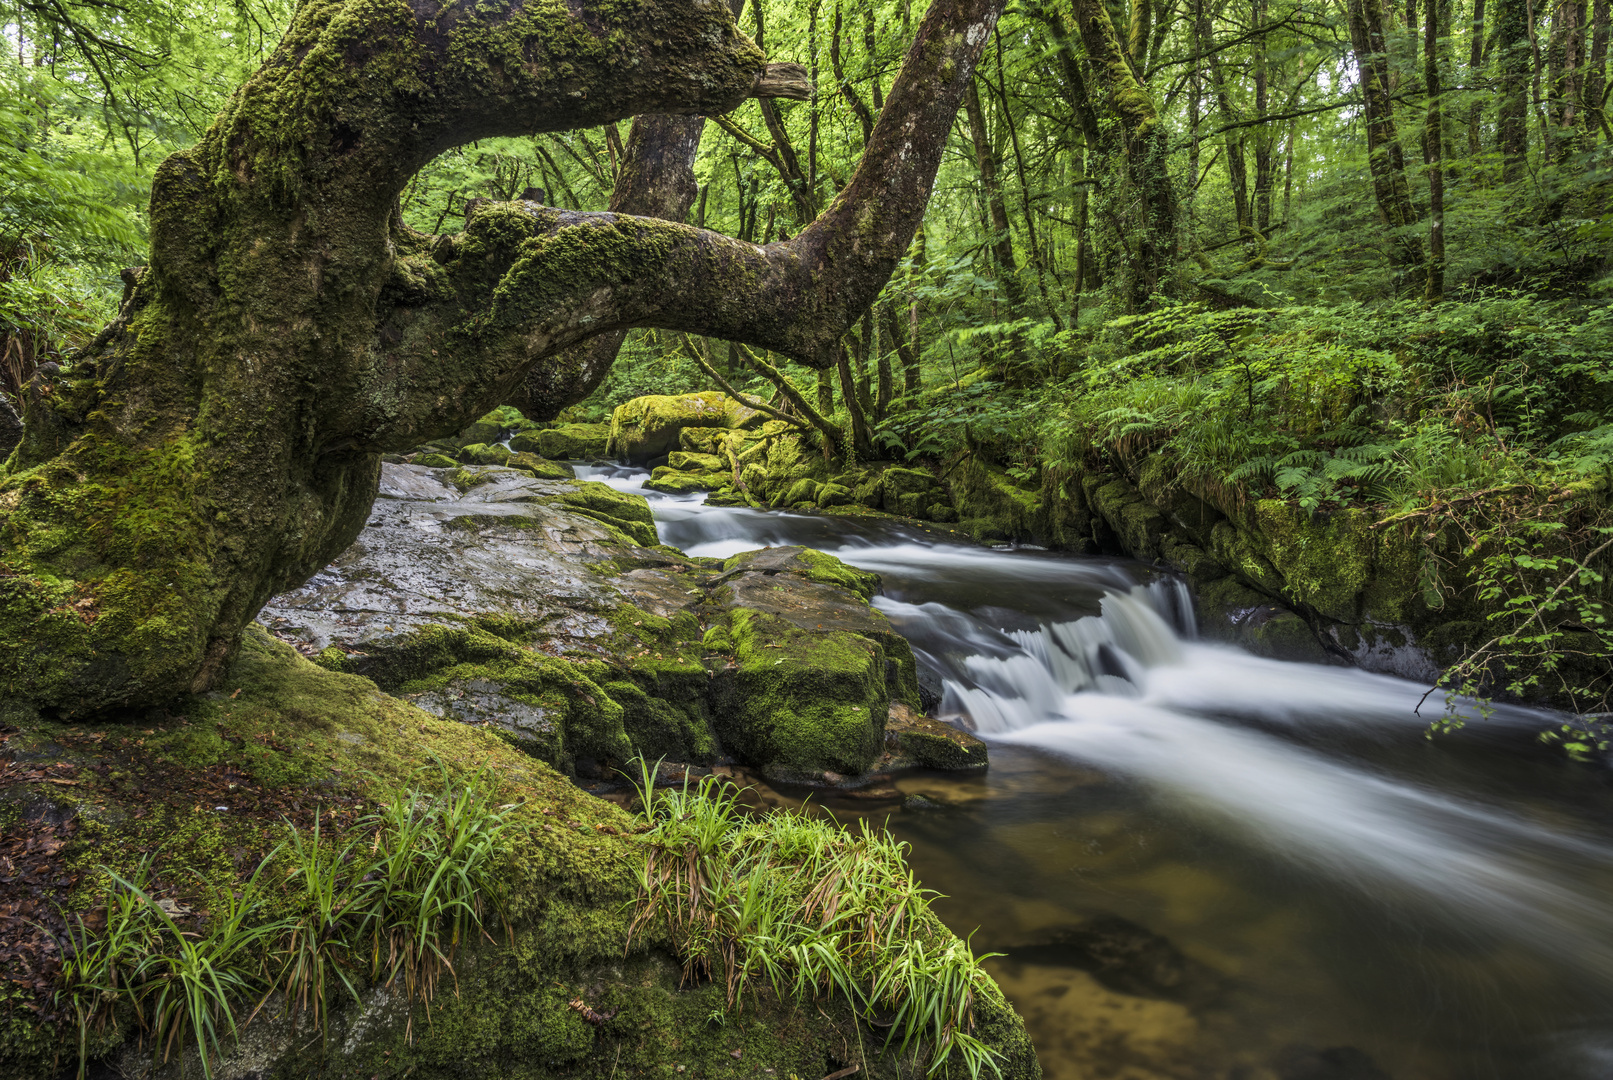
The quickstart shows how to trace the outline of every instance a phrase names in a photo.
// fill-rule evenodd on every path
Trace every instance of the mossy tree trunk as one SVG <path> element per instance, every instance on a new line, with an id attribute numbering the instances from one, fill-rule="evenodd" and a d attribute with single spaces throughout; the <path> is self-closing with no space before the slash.
<path id="1" fill-rule="evenodd" d="M 479 204 L 457 235 L 421 236 L 400 222 L 397 197 L 412 175 L 442 150 L 474 139 L 595 125 L 643 113 L 721 113 L 751 96 L 805 96 L 801 73 L 767 65 L 724 6 L 701 0 L 533 1 L 441 6 L 432 0 L 306 0 L 270 61 L 242 87 L 202 141 L 161 165 L 152 188 L 150 264 L 133 281 L 120 315 L 68 370 L 29 388 L 24 440 L 0 474 L 0 711 L 42 709 L 65 717 L 152 705 L 215 685 L 245 626 L 269 596 L 302 583 L 350 543 L 364 525 L 375 494 L 380 455 L 450 433 L 511 395 L 533 367 L 599 334 L 647 325 L 751 342 L 822 368 L 835 364 L 840 334 L 867 308 L 902 256 L 922 215 L 948 128 L 1003 0 L 938 0 L 927 13 L 858 171 L 830 208 L 791 242 L 761 247 L 681 224 L 619 214 L 567 212 L 523 202 Z"/>

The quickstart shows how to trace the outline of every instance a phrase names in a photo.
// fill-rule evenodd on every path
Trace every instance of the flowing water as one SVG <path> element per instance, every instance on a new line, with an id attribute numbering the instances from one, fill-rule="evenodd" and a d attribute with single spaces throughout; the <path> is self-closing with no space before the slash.
<path id="1" fill-rule="evenodd" d="M 1199 640 L 1186 587 L 1133 562 L 981 548 L 944 532 L 881 521 L 720 508 L 650 494 L 663 541 L 695 555 L 727 555 L 769 544 L 806 543 L 884 577 L 878 605 L 912 642 L 941 708 L 990 742 L 992 768 L 982 777 L 905 776 L 874 798 L 832 800 L 837 813 L 889 818 L 925 884 L 948 895 L 936 911 L 979 949 L 1006 952 L 989 967 L 1027 1021 L 1047 1076 L 1258 1080 L 1613 1077 L 1613 797 L 1604 770 L 1570 763 L 1534 739 L 1550 716 L 1506 708 L 1452 736 L 1424 737 L 1434 697 L 1416 714 L 1425 686 L 1347 669 L 1278 662 Z M 642 471 L 578 470 L 628 490 L 641 490 Z"/>

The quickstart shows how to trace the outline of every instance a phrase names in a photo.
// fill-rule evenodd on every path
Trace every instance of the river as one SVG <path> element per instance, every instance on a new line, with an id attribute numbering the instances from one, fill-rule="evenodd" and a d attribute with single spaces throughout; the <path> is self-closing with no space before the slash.
<path id="1" fill-rule="evenodd" d="M 807 544 L 882 575 L 885 593 L 874 602 L 909 639 L 942 706 L 989 742 L 992 765 L 982 777 L 903 776 L 880 795 L 829 799 L 834 812 L 883 820 L 908 844 L 921 881 L 945 894 L 936 912 L 980 951 L 1007 952 L 988 967 L 1026 1020 L 1047 1077 L 1248 1080 L 1432 1080 L 1613 1077 L 1613 798 L 1604 769 L 1572 763 L 1536 741 L 1550 715 L 1504 708 L 1452 735 L 1425 736 L 1435 696 L 1416 714 L 1425 686 L 1353 670 L 1273 661 L 1199 639 L 1185 586 L 1133 561 L 979 547 L 939 529 L 876 519 L 757 512 L 642 492 L 643 471 L 581 467 L 578 474 L 650 496 L 662 540 L 693 555 L 724 556 L 766 545 Z"/>

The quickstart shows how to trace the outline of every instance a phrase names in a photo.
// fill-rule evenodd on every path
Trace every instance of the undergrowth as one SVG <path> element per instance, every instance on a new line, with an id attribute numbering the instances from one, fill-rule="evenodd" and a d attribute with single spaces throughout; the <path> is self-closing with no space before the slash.
<path id="1" fill-rule="evenodd" d="M 886 1032 L 884 1048 L 929 1055 L 929 1076 L 942 1072 L 955 1057 L 975 1080 L 986 1070 L 1000 1075 L 999 1054 L 973 1034 L 975 997 L 989 979 L 968 945 L 939 930 L 927 907 L 935 892 L 919 887 L 904 859 L 905 844 L 863 823 L 856 833 L 820 817 L 778 809 L 763 817 L 747 815 L 738 804 L 738 791 L 718 776 L 659 792 L 654 787 L 655 765 L 640 760 L 640 819 L 650 827 L 642 836 L 649 847 L 632 927 L 634 934 L 664 920 L 683 963 L 685 979 L 718 979 L 726 989 L 726 1010 L 737 1011 L 764 986 L 782 1000 L 804 1001 L 840 995 L 865 1022 Z"/>
<path id="2" fill-rule="evenodd" d="M 305 832 L 289 825 L 287 839 L 264 858 L 248 882 L 199 928 L 188 928 L 184 910 L 150 895 L 150 856 L 127 878 L 106 869 L 105 928 L 92 931 L 83 916 L 71 919 L 57 994 L 78 1024 L 81 1080 L 90 1034 L 131 1021 L 143 1042 L 164 1063 L 194 1047 L 205 1078 L 238 1030 L 278 995 L 290 1017 L 303 1016 L 322 1033 L 330 1016 L 327 995 L 335 987 L 357 1000 L 364 985 L 401 986 L 410 1001 L 429 1002 L 463 941 L 492 922 L 507 926 L 497 870 L 505 849 L 508 808 L 493 806 L 479 773 L 456 786 L 440 764 L 440 794 L 413 789 L 353 824 L 346 843 L 338 845 L 321 835 L 319 824 Z"/>

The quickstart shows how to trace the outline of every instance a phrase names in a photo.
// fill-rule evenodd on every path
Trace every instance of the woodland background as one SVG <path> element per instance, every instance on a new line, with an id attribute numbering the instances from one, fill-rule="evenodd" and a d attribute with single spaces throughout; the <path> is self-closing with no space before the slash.
<path id="1" fill-rule="evenodd" d="M 700 360 L 744 390 L 771 397 L 767 359 L 858 439 L 836 452 L 917 462 L 976 452 L 1028 486 L 1144 453 L 1170 454 L 1178 475 L 1233 502 L 1276 497 L 1317 513 L 1346 506 L 1460 531 L 1492 570 L 1480 585 L 1539 624 L 1541 640 L 1508 646 L 1547 651 L 1565 629 L 1609 637 L 1596 562 L 1613 536 L 1603 512 L 1561 511 L 1567 492 L 1606 491 L 1613 474 L 1613 138 L 1609 115 L 1608 0 L 1067 0 L 1019 0 L 1000 22 L 957 118 L 923 231 L 879 300 L 845 338 L 848 379 L 734 345 L 662 331 L 633 331 L 605 384 L 564 418 L 595 421 L 632 396 L 709 388 Z M 237 85 L 269 54 L 292 10 L 285 0 L 20 0 L 0 16 L 0 391 L 14 396 L 39 365 L 62 358 L 115 314 L 122 267 L 143 263 L 150 175 L 165 155 L 194 141 Z M 760 244 L 794 235 L 848 179 L 921 14 L 908 0 L 751 0 L 738 21 L 772 58 L 806 64 L 818 91 L 811 102 L 754 101 L 705 125 L 692 221 Z M 415 177 L 399 203 L 404 222 L 426 233 L 457 230 L 471 198 L 512 199 L 536 187 L 551 206 L 603 210 L 622 164 L 625 126 L 470 143 L 445 153 Z M 1092 31 L 1099 8 L 1114 32 Z"/>

